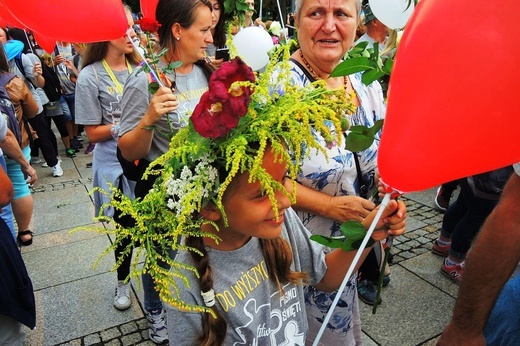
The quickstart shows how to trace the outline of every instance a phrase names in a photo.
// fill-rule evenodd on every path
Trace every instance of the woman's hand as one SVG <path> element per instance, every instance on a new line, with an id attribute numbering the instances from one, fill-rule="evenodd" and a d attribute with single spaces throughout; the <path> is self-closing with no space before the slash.
<path id="1" fill-rule="evenodd" d="M 402 234 L 405 232 L 406 218 L 406 207 L 403 201 L 390 200 L 375 228 L 372 238 L 376 241 L 379 241 L 385 239 L 389 236 L 397 236 Z M 371 212 L 362 223 L 365 228 L 368 230 L 380 206 L 379 206 Z"/>
<path id="2" fill-rule="evenodd" d="M 326 209 L 327 217 L 339 223 L 342 223 L 346 221 L 361 221 L 365 219 L 375 207 L 374 203 L 361 197 L 355 196 L 335 196 L 329 198 L 329 203 Z"/>
<path id="3" fill-rule="evenodd" d="M 39 62 L 35 62 L 33 68 L 33 75 L 34 77 L 38 77 L 42 75 L 42 67 L 40 63 Z"/>
<path id="4" fill-rule="evenodd" d="M 179 103 L 175 94 L 174 95 L 170 88 L 164 87 L 160 87 L 152 97 L 148 109 L 143 118 L 146 126 L 153 126 L 166 114 L 176 110 L 178 107 Z"/>
<path id="5" fill-rule="evenodd" d="M 213 56 L 209 56 L 209 64 L 215 69 L 219 68 L 221 66 L 224 61 L 223 59 L 215 59 L 215 57 Z"/>

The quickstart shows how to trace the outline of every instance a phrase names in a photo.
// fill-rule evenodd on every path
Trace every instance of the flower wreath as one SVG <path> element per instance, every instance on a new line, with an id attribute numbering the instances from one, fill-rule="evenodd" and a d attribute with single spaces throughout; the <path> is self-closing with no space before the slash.
<path id="1" fill-rule="evenodd" d="M 346 129 L 345 114 L 354 109 L 344 90 L 327 90 L 322 80 L 303 88 L 293 86 L 290 78 L 289 45 L 283 45 L 274 52 L 265 72 L 257 76 L 238 56 L 222 65 L 210 78 L 208 91 L 203 95 L 192 115 L 188 126 L 180 130 L 171 140 L 169 150 L 150 165 L 143 176 L 158 175 L 153 187 L 143 199 L 131 199 L 120 192 L 116 187 L 112 187 L 110 204 L 135 220 L 135 226 L 125 228 L 115 222 L 115 229 L 103 231 L 117 234 L 115 241 L 102 255 L 110 253 L 126 238 L 131 240 L 115 266 L 120 266 L 124 256 L 137 249 L 130 276 L 138 277 L 146 271 L 154 278 L 157 290 L 163 300 L 181 310 L 212 312 L 208 307 L 188 305 L 180 299 L 177 278 L 189 285 L 184 271 L 192 271 L 198 276 L 197 270 L 192 266 L 178 262 L 168 256 L 168 250 L 201 252 L 185 245 L 180 239 L 187 236 L 208 237 L 219 240 L 217 235 L 205 232 L 200 228 L 203 224 L 212 222 L 197 217 L 197 213 L 208 202 L 214 203 L 227 221 L 222 203 L 223 194 L 233 178 L 239 173 L 248 172 L 250 182 L 260 182 L 261 188 L 271 202 L 276 215 L 278 214 L 275 192 L 282 190 L 291 201 L 295 202 L 295 192 L 289 193 L 265 171 L 262 165 L 263 154 L 267 144 L 271 146 L 276 158 L 287 162 L 289 176 L 294 182 L 299 171 L 299 164 L 312 148 L 323 151 L 313 132 L 318 132 L 330 143 L 343 137 L 334 135 Z M 142 252 L 147 255 L 143 267 L 138 269 L 137 262 Z M 226 170 L 227 176 L 219 182 L 219 168 Z M 160 266 L 161 261 L 171 267 L 167 270 Z M 100 217 L 101 221 L 106 221 L 107 217 Z"/>

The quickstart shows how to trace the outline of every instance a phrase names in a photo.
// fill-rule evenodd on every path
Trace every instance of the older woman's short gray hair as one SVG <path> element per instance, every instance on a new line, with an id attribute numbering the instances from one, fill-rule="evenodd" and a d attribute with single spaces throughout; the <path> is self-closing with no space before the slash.
<path id="1" fill-rule="evenodd" d="M 307 1 L 305 0 L 295 0 L 295 10 L 294 12 L 297 17 L 299 17 L 301 12 L 302 6 L 304 1 Z M 356 13 L 357 19 L 358 20 L 359 20 L 361 13 L 361 0 L 355 0 L 356 2 L 356 9 L 357 15 Z"/>

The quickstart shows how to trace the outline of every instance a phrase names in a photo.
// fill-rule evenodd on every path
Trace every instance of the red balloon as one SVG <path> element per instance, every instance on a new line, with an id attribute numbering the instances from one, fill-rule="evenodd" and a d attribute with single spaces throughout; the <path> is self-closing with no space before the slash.
<path id="1" fill-rule="evenodd" d="M 48 53 L 52 54 L 56 45 L 56 39 L 50 38 L 45 37 L 36 32 L 33 33 L 33 34 L 36 41 L 39 46 Z"/>
<path id="2" fill-rule="evenodd" d="M 11 13 L 7 7 L 3 2 L 3 0 L 0 0 L 0 13 L 1 21 L 0 26 L 5 29 L 8 25 L 12 27 L 22 28 L 26 28 L 26 26 L 17 20 Z"/>
<path id="3" fill-rule="evenodd" d="M 156 20 L 155 14 L 157 5 L 158 4 L 158 0 L 141 0 L 140 3 L 141 11 L 143 15 L 143 17 L 150 18 Z"/>
<path id="4" fill-rule="evenodd" d="M 519 1 L 500 2 L 500 6 L 491 6 L 488 0 L 470 0 L 448 1 L 422 0 L 418 4 L 406 28 L 398 49 L 390 82 L 386 117 L 378 155 L 378 166 L 383 182 L 403 192 L 417 191 L 430 188 L 445 182 L 505 166 L 520 161 L 520 146 L 517 135 L 520 124 L 520 116 L 516 115 L 520 69 L 518 62 L 520 51 L 514 28 L 518 26 Z"/>
<path id="5" fill-rule="evenodd" d="M 112 40 L 125 36 L 128 25 L 125 11 L 121 0 L 72 1 L 40 0 L 1 0 L 13 16 L 24 25 L 16 27 L 25 27 L 46 37 L 51 37 L 61 41 L 72 42 L 94 42 Z"/>

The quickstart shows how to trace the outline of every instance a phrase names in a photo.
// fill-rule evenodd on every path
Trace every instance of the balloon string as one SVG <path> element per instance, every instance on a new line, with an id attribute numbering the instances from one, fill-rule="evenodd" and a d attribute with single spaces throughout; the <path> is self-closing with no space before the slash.
<path id="1" fill-rule="evenodd" d="M 277 4 L 279 12 L 281 25 L 283 30 L 284 29 L 285 29 L 284 19 L 282 14 L 281 5 L 280 7 L 280 2 L 281 1 L 277 0 Z"/>
<path id="2" fill-rule="evenodd" d="M 28 43 L 30 49 L 32 54 L 34 54 L 33 45 L 32 47 L 32 42 L 30 41 L 26 30 L 23 30 Z"/>
<path id="3" fill-rule="evenodd" d="M 391 197 L 391 193 L 386 193 L 383 199 L 374 219 L 369 228 L 345 276 L 341 285 L 338 289 L 332 304 L 328 312 L 314 341 L 312 345 L 317 346 L 320 339 L 324 331 L 327 326 L 330 319 L 339 300 L 341 295 L 355 268 L 375 228 L 380 219 L 383 212 L 389 202 Z"/>
<path id="4" fill-rule="evenodd" d="M 138 48 L 137 44 L 135 43 L 130 35 L 129 31 L 127 31 L 126 34 L 128 38 L 132 44 L 134 48 L 140 56 L 145 64 L 148 66 L 150 74 L 152 75 L 161 87 L 164 87 L 164 85 L 159 77 L 155 72 L 155 71 L 149 63 L 144 55 Z"/>

